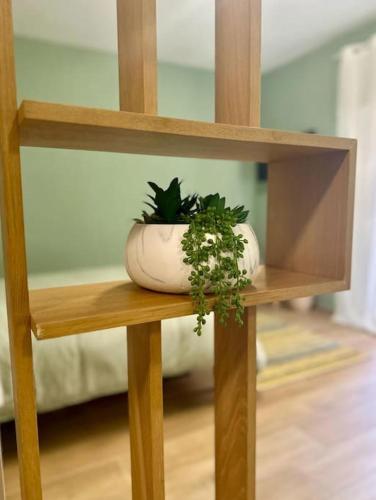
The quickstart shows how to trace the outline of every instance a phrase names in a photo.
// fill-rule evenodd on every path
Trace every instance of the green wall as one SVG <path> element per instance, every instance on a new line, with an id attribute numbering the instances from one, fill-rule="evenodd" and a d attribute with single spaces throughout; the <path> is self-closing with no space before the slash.
<path id="1" fill-rule="evenodd" d="M 376 19 L 366 25 L 358 29 L 339 37 L 318 49 L 291 63 L 264 75 L 262 89 L 262 127 L 302 131 L 313 128 L 320 134 L 335 135 L 336 129 L 337 76 L 339 53 L 342 47 L 349 44 L 363 41 L 376 32 Z M 265 238 L 264 234 L 266 213 L 266 183 L 257 183 L 255 190 L 255 200 L 257 205 L 255 228 L 262 242 L 262 248 Z M 333 296 L 322 296 L 319 300 L 319 306 L 329 309 L 333 307 Z"/>
<path id="2" fill-rule="evenodd" d="M 235 162 L 183 159 L 61 150 L 24 148 L 22 153 L 23 165 L 23 180 L 29 272 L 36 272 L 122 263 L 124 243 L 133 218 L 139 215 L 147 188 L 146 181 L 150 179 L 165 185 L 174 175 L 184 179 L 183 190 L 190 192 L 199 190 L 202 194 L 219 191 L 226 195 L 231 203 L 244 204 L 254 212 L 254 168 Z M 24 98 L 107 108 L 118 109 L 118 80 L 116 55 L 83 50 L 22 39 L 16 39 L 16 53 L 19 101 Z M 214 99 L 214 80 L 212 72 L 162 64 L 159 69 L 159 111 L 161 115 L 213 121 Z"/>
<path id="3" fill-rule="evenodd" d="M 255 172 L 252 167 L 235 162 L 206 161 L 101 153 L 23 148 L 23 176 L 29 272 L 37 272 L 87 266 L 97 266 L 122 262 L 124 242 L 133 218 L 140 213 L 148 179 L 166 184 L 174 175 L 183 178 L 186 192 L 198 190 L 203 193 L 219 190 L 226 195 L 231 203 L 242 203 L 251 209 L 251 218 L 264 250 L 266 209 L 266 184 L 255 182 Z M 337 70 L 339 50 L 346 44 L 362 41 L 376 32 L 376 20 L 360 28 L 348 33 L 295 61 L 264 75 L 262 89 L 262 126 L 272 128 L 299 130 L 314 128 L 321 134 L 335 135 Z M 118 105 L 117 61 L 115 55 L 21 39 L 16 39 L 16 51 L 19 101 L 24 98 L 116 109 Z M 159 67 L 159 111 L 161 115 L 212 121 L 214 114 L 214 81 L 213 72 L 163 64 Z M 323 307 L 332 308 L 333 296 L 322 296 L 318 303 Z"/>

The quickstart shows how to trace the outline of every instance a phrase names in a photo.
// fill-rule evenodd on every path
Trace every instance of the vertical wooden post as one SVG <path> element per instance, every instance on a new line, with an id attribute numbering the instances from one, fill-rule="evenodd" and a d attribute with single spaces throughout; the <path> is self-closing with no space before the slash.
<path id="1" fill-rule="evenodd" d="M 2 233 L 10 347 L 17 440 L 22 500 L 41 500 L 42 496 L 40 471 L 38 438 L 31 338 L 24 229 L 19 140 L 19 133 L 17 125 L 17 113 L 16 90 L 13 45 L 13 30 L 11 6 L 11 0 L 0 0 L 0 151 L 0 186 Z"/>
<path id="2" fill-rule="evenodd" d="M 4 470 L 3 462 L 2 447 L 1 426 L 1 424 L 0 423 L 0 500 L 6 500 L 5 493 L 5 489 Z"/>
<path id="3" fill-rule="evenodd" d="M 260 127 L 260 96 L 261 78 L 260 74 L 261 48 L 261 0 L 216 0 L 215 24 L 216 28 L 215 54 L 216 76 L 216 122 L 256 127 Z"/>
<path id="4" fill-rule="evenodd" d="M 156 0 L 117 0 L 118 32 L 119 73 L 120 89 L 120 110 L 152 114 L 157 114 L 157 56 L 156 33 Z"/>
<path id="5" fill-rule="evenodd" d="M 128 343 L 129 403 L 132 477 L 132 493 L 134 500 L 164 500 L 163 412 L 162 366 L 161 353 L 161 322 L 155 322 L 129 327 L 127 335 Z M 157 59 L 156 36 L 156 0 L 117 0 L 119 72 L 120 96 L 120 110 L 152 114 L 157 113 Z"/>
<path id="6" fill-rule="evenodd" d="M 225 327 L 215 320 L 215 415 L 216 473 L 216 500 L 255 500 L 256 402 L 256 308 L 247 308 L 244 315 L 244 323 L 242 327 L 236 324 L 233 313 L 229 322 Z M 261 41 L 261 0 L 216 0 L 216 122 L 256 127 L 260 127 L 260 94 L 261 80 L 260 63 Z"/>
<path id="7" fill-rule="evenodd" d="M 215 436 L 216 484 L 216 500 L 255 500 L 255 463 L 256 429 L 256 307 L 251 307 L 246 309 L 244 317 L 244 326 L 239 326 L 235 321 L 233 312 L 227 326 L 222 326 L 216 316 L 215 322 Z"/>
<path id="8" fill-rule="evenodd" d="M 163 446 L 163 403 L 162 380 L 161 343 L 161 321 L 128 327 L 128 345 L 129 401 L 132 478 L 132 494 L 134 500 L 164 500 L 164 469 Z"/>

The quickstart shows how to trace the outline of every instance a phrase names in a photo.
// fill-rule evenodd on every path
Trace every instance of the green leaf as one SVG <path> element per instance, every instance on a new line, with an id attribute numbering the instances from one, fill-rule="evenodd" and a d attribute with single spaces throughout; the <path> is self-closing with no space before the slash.
<path id="1" fill-rule="evenodd" d="M 146 205 L 152 209 L 154 213 L 150 214 L 145 213 L 143 216 L 145 223 L 164 223 L 168 224 L 181 223 L 185 223 L 187 219 L 196 211 L 195 207 L 197 199 L 197 195 L 187 196 L 182 201 L 181 194 L 181 182 L 176 176 L 165 190 L 150 180 L 148 183 L 154 192 L 154 196 L 147 194 L 148 198 L 152 200 L 153 204 L 149 202 L 145 202 Z"/>

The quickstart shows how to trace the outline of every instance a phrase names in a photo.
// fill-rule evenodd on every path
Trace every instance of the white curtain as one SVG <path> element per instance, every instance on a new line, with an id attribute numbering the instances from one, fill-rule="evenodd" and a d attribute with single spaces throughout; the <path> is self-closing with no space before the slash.
<path id="1" fill-rule="evenodd" d="M 339 136 L 354 137 L 358 139 L 358 153 L 356 187 L 354 233 L 352 279 L 352 286 L 350 291 L 337 294 L 334 319 L 340 323 L 358 327 L 365 329 L 376 334 L 376 35 L 363 44 L 348 46 L 343 49 L 340 57 L 338 115 L 337 119 Z"/>

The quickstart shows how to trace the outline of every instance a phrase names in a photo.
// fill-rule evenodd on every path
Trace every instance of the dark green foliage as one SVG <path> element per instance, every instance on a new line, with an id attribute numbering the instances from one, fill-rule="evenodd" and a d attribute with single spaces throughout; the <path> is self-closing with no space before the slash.
<path id="1" fill-rule="evenodd" d="M 136 222 L 148 224 L 180 224 L 187 223 L 187 218 L 194 214 L 197 200 L 197 195 L 191 195 L 181 199 L 181 182 L 178 178 L 174 178 L 166 190 L 163 189 L 153 182 L 148 182 L 149 186 L 154 190 L 155 196 L 147 195 L 152 200 L 153 204 L 149 202 L 145 202 L 153 211 L 150 215 L 145 211 L 142 212 L 142 220 L 136 218 Z"/>
<path id="2" fill-rule="evenodd" d="M 179 179 L 175 177 L 165 191 L 152 181 L 148 183 L 154 192 L 154 196 L 148 195 L 153 203 L 145 202 L 154 211 L 150 214 L 143 210 L 142 219 L 136 219 L 137 223 L 154 224 L 189 224 L 189 229 L 185 232 L 182 242 L 182 248 L 186 256 L 184 262 L 192 268 L 190 279 L 192 287 L 191 294 L 197 316 L 197 324 L 194 331 L 201 336 L 203 326 L 206 322 L 205 316 L 210 313 L 207 303 L 205 292 L 213 292 L 216 298 L 215 309 L 222 323 L 226 323 L 230 309 L 235 309 L 237 323 L 242 324 L 244 306 L 239 292 L 251 282 L 246 276 L 247 272 L 239 270 L 238 261 L 243 257 L 245 245 L 249 242 L 241 235 L 235 235 L 233 229 L 238 224 L 246 222 L 249 212 L 239 205 L 234 208 L 226 207 L 226 199 L 217 193 L 198 198 L 196 194 L 188 196 L 182 199 Z"/>
<path id="3" fill-rule="evenodd" d="M 201 211 L 211 208 L 214 209 L 217 214 L 230 213 L 234 216 L 236 223 L 244 223 L 247 219 L 249 212 L 248 210 L 244 210 L 244 206 L 237 206 L 234 208 L 226 207 L 226 198 L 221 196 L 217 193 L 215 194 L 211 194 L 204 197 L 200 197 L 197 204 L 198 206 L 198 210 Z"/>
<path id="4" fill-rule="evenodd" d="M 210 290 L 216 297 L 215 311 L 218 313 L 220 321 L 225 324 L 229 316 L 229 310 L 233 308 L 236 310 L 236 320 L 239 324 L 243 323 L 243 315 L 244 307 L 239 291 L 252 282 L 245 276 L 248 272 L 239 270 L 238 262 L 243 256 L 245 245 L 249 242 L 241 235 L 235 235 L 233 229 L 237 222 L 236 214 L 229 210 L 217 210 L 216 206 L 210 206 L 192 216 L 188 230 L 184 235 L 182 242 L 182 247 L 186 256 L 184 262 L 193 268 L 189 279 L 192 286 L 191 295 L 194 302 L 197 315 L 197 324 L 194 331 L 201 336 L 203 326 L 206 322 L 205 316 L 210 313 L 206 299 L 205 291 Z"/>

